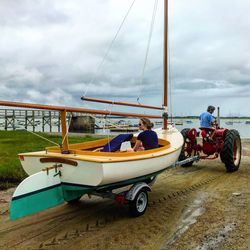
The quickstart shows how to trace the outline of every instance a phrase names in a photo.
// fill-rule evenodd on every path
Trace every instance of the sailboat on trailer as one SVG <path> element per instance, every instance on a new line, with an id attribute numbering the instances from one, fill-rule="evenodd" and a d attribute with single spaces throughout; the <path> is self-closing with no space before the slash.
<path id="1" fill-rule="evenodd" d="M 159 109 L 163 111 L 164 127 L 155 130 L 159 139 L 158 141 L 159 147 L 154 149 L 137 152 L 122 152 L 118 150 L 103 152 L 101 148 L 110 147 L 111 142 L 107 139 L 103 139 L 95 141 L 73 144 L 68 144 L 66 117 L 67 112 L 78 112 L 91 114 L 116 115 L 130 117 L 137 117 L 160 118 L 160 116 L 154 115 L 136 114 L 85 109 L 35 104 L 0 101 L 0 106 L 6 106 L 32 108 L 60 111 L 61 117 L 62 135 L 63 141 L 61 147 L 48 147 L 43 151 L 18 154 L 23 168 L 29 176 L 20 183 L 13 195 L 10 206 L 10 215 L 11 219 L 15 219 L 50 208 L 63 203 L 73 201 L 80 198 L 83 194 L 90 194 L 114 189 L 132 184 L 143 182 L 148 183 L 163 171 L 170 167 L 178 160 L 183 144 L 183 138 L 180 132 L 175 128 L 169 125 L 167 121 L 167 83 L 168 77 L 167 46 L 167 23 L 168 1 L 165 0 L 165 8 L 164 71 L 164 102 L 162 107 L 151 106 L 132 103 L 118 102 L 113 104 L 139 107 L 146 108 Z M 86 100 L 108 103 L 109 101 L 90 98 L 83 98 Z M 137 137 L 133 136 L 130 140 L 132 144 L 135 143 Z"/>

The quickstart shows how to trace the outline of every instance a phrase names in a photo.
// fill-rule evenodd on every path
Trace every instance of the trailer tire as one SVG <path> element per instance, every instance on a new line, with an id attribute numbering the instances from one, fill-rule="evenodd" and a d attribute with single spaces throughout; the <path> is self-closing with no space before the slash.
<path id="1" fill-rule="evenodd" d="M 190 157 L 195 155 L 195 153 L 194 151 L 191 155 L 187 155 L 185 151 L 185 147 L 188 139 L 188 133 L 190 129 L 188 128 L 186 128 L 182 130 L 181 133 L 183 137 L 184 141 L 180 155 L 178 159 L 178 161 L 181 161 L 186 159 Z M 190 161 L 192 162 L 189 162 L 180 166 L 184 167 L 189 167 L 193 165 L 194 161 Z"/>
<path id="2" fill-rule="evenodd" d="M 145 212 L 147 208 L 148 204 L 148 195 L 147 190 L 143 188 L 139 191 L 138 192 L 133 200 L 129 202 L 129 209 L 130 213 L 133 217 L 137 217 L 143 215 Z"/>
<path id="3" fill-rule="evenodd" d="M 241 143 L 241 139 L 238 131 L 233 129 L 231 130 L 230 130 L 226 133 L 224 141 L 224 147 L 221 153 L 220 154 L 221 161 L 224 163 L 227 170 L 227 172 L 234 172 L 238 170 L 240 165 L 241 159 L 241 150 L 242 152 Z"/>

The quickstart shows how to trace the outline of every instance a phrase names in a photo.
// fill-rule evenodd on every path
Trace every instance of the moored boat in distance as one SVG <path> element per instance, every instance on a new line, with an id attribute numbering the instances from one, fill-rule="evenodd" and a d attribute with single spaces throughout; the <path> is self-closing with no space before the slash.
<path id="1" fill-rule="evenodd" d="M 176 125 L 183 125 L 183 121 L 177 121 L 173 123 Z"/>
<path id="2" fill-rule="evenodd" d="M 110 131 L 113 132 L 135 132 L 139 131 L 139 128 L 137 127 L 132 127 L 128 126 L 130 127 L 118 127 L 110 128 Z"/>

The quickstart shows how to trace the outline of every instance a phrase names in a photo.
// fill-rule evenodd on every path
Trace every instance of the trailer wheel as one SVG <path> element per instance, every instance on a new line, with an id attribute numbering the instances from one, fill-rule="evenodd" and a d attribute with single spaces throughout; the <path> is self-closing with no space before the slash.
<path id="1" fill-rule="evenodd" d="M 226 134 L 224 141 L 224 147 L 221 153 L 220 154 L 221 161 L 224 163 L 226 168 L 228 172 L 233 172 L 238 170 L 240 165 L 241 159 L 241 149 L 242 151 L 241 144 L 241 139 L 238 131 L 233 129 L 234 130 L 229 130 Z"/>
<path id="2" fill-rule="evenodd" d="M 130 213 L 133 217 L 137 217 L 143 215 L 145 212 L 147 208 L 148 204 L 148 194 L 146 190 L 145 189 L 141 189 L 136 195 L 134 199 L 135 200 L 130 201 L 129 203 L 129 207 Z"/>
<path id="3" fill-rule="evenodd" d="M 183 135 L 184 142 L 180 155 L 178 159 L 178 161 L 181 161 L 193 156 L 197 153 L 191 148 L 189 147 L 192 147 L 191 143 L 188 137 L 188 133 L 190 129 L 188 128 L 186 128 L 181 131 L 182 137 Z M 192 161 L 182 165 L 182 167 L 188 167 L 192 166 L 194 161 Z M 197 145 L 197 142 L 195 138 L 195 142 Z"/>

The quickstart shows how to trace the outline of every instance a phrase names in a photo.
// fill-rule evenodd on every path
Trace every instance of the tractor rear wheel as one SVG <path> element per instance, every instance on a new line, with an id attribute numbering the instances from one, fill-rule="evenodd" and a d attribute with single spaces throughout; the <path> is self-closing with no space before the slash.
<path id="1" fill-rule="evenodd" d="M 186 128 L 181 131 L 182 137 L 183 135 L 184 142 L 180 155 L 178 161 L 181 161 L 193 156 L 196 154 L 195 150 L 191 149 L 190 150 L 191 142 L 188 137 L 188 133 L 190 129 L 188 128 Z M 188 167 L 192 166 L 194 161 L 181 165 L 183 166 L 181 167 Z M 197 142 L 195 138 L 195 142 L 197 145 Z"/>
<path id="2" fill-rule="evenodd" d="M 220 152 L 220 157 L 226 168 L 228 172 L 233 172 L 238 170 L 240 165 L 241 159 L 241 149 L 242 151 L 241 144 L 241 139 L 238 131 L 233 129 L 234 130 L 229 130 L 226 134 L 224 141 L 224 147 L 221 153 Z"/>

